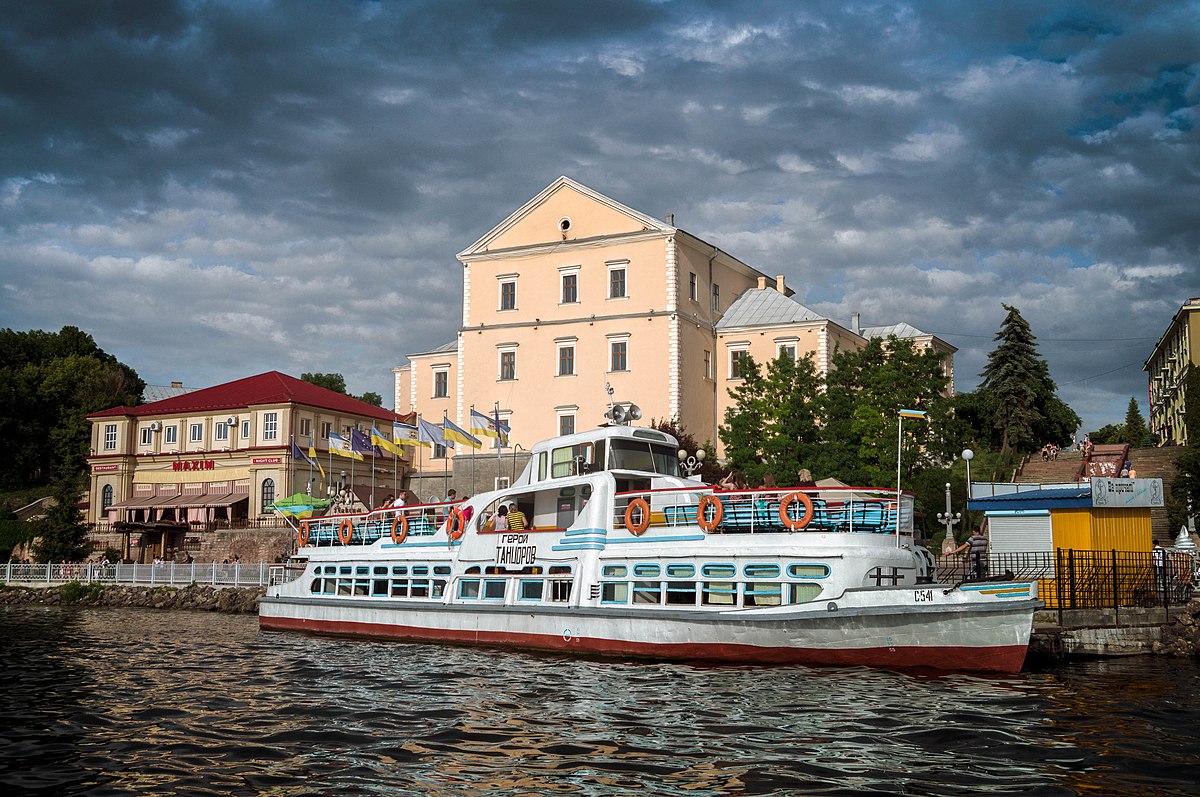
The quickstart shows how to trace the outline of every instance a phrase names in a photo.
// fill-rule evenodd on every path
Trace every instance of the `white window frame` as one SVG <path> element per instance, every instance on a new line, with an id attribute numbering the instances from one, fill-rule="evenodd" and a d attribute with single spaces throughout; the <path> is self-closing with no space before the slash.
<path id="1" fill-rule="evenodd" d="M 332 422 L 322 422 L 321 427 L 321 439 L 328 441 L 329 435 L 332 431 L 333 426 Z"/>
<path id="2" fill-rule="evenodd" d="M 735 375 L 735 370 L 734 365 L 737 355 L 744 355 L 749 356 L 749 344 L 748 343 L 734 344 L 729 346 L 728 351 L 728 380 L 733 381 L 740 381 L 745 378 L 741 374 Z"/>
<path id="3" fill-rule="evenodd" d="M 559 293 L 559 305 L 580 304 L 580 266 L 576 265 L 575 266 L 563 267 L 559 269 L 560 278 Z M 574 297 L 568 301 L 567 294 L 567 290 L 568 280 L 572 281 L 573 291 Z"/>
<path id="4" fill-rule="evenodd" d="M 698 302 L 698 278 L 696 272 L 689 272 L 689 297 L 691 301 Z"/>
<path id="5" fill-rule="evenodd" d="M 117 449 L 117 424 L 106 424 L 104 428 L 104 436 L 103 449 L 106 451 L 112 451 Z"/>
<path id="6" fill-rule="evenodd" d="M 799 337 L 792 337 L 775 338 L 776 358 L 783 355 L 785 349 L 791 349 L 791 358 L 794 363 L 799 359 Z"/>
<path id="7" fill-rule="evenodd" d="M 574 376 L 577 374 L 576 367 L 577 360 L 576 355 L 577 353 L 576 348 L 577 338 L 575 337 L 556 339 L 555 376 L 560 377 Z M 567 373 L 562 370 L 564 350 L 570 350 L 570 369 Z"/>
<path id="8" fill-rule="evenodd" d="M 560 435 L 574 434 L 576 430 L 576 412 L 573 410 L 557 411 L 558 433 Z M 566 430 L 563 423 L 569 421 L 570 430 Z"/>
<path id="9" fill-rule="evenodd" d="M 251 431 L 251 423 L 249 419 L 246 419 L 241 422 L 241 439 L 244 441 L 249 440 Z"/>
<path id="10" fill-rule="evenodd" d="M 711 309 L 713 313 L 720 312 L 720 285 L 714 282 L 711 287 Z"/>
<path id="11" fill-rule="evenodd" d="M 273 441 L 278 439 L 279 431 L 279 425 L 278 412 L 265 412 L 263 415 L 263 441 Z"/>
<path id="12" fill-rule="evenodd" d="M 299 418 L 299 430 L 298 435 L 303 438 L 307 438 L 311 439 L 312 423 L 314 422 L 309 418 Z"/>
<path id="13" fill-rule="evenodd" d="M 629 298 L 628 282 L 628 260 L 614 261 L 607 263 L 608 271 L 607 299 L 612 300 L 620 300 Z M 621 273 L 621 284 L 622 292 L 619 294 L 613 294 L 613 278 L 616 273 Z"/>
<path id="14" fill-rule="evenodd" d="M 513 345 L 497 346 L 497 381 L 516 381 L 518 377 L 517 364 L 517 345 Z M 511 375 L 505 377 L 504 364 L 506 355 L 511 355 Z"/>
<path id="15" fill-rule="evenodd" d="M 432 373 L 433 377 L 432 382 L 432 398 L 448 398 L 449 394 L 448 384 L 449 382 L 449 367 L 440 367 L 433 369 Z"/>
<path id="16" fill-rule="evenodd" d="M 148 446 L 152 445 L 153 437 L 153 431 L 149 425 L 141 426 L 140 435 L 140 446 Z"/>
<path id="17" fill-rule="evenodd" d="M 199 442 L 203 442 L 203 423 L 189 423 L 189 442 L 195 443 Z"/>
<path id="18" fill-rule="evenodd" d="M 174 424 L 164 426 L 164 433 L 163 442 L 167 445 L 174 445 L 178 443 L 178 426 Z"/>
<path id="19" fill-rule="evenodd" d="M 497 306 L 499 312 L 512 312 L 517 310 L 519 299 L 517 285 L 519 274 L 502 274 L 497 276 L 498 283 Z M 511 285 L 511 293 L 512 303 L 511 307 L 505 307 L 505 287 Z"/>
<path id="20" fill-rule="evenodd" d="M 705 380 L 710 380 L 714 378 L 712 367 L 712 354 L 710 350 L 704 350 L 703 354 L 704 376 Z"/>
<path id="21" fill-rule="evenodd" d="M 610 336 L 608 340 L 609 345 L 608 368 L 608 373 L 625 373 L 630 371 L 630 358 L 629 335 L 622 335 L 620 336 Z M 614 369 L 614 358 L 618 344 L 622 346 L 622 356 L 624 367 L 621 369 Z"/>
<path id="22" fill-rule="evenodd" d="M 219 442 L 227 442 L 229 439 L 230 428 L 228 423 L 224 421 L 220 421 L 214 424 L 214 441 Z"/>

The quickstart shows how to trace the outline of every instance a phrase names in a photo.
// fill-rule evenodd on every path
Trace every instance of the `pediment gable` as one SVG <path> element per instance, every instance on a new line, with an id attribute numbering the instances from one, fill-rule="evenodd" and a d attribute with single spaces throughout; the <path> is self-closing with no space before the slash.
<path id="1" fill-rule="evenodd" d="M 458 255 L 461 261 L 484 253 L 616 235 L 655 231 L 672 234 L 674 227 L 621 204 L 564 176 L 559 178 Z"/>

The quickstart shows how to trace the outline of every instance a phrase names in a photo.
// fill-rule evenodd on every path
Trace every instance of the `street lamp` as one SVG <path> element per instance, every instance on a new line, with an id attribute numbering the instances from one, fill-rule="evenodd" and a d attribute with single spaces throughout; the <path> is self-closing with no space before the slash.
<path id="1" fill-rule="evenodd" d="M 937 514 L 937 521 L 945 525 L 947 538 L 954 539 L 953 526 L 961 521 L 961 513 L 952 513 L 951 496 L 951 484 L 946 482 L 945 489 L 945 504 L 946 512 Z"/>
<path id="2" fill-rule="evenodd" d="M 970 448 L 962 450 L 961 455 L 966 464 L 966 494 L 968 502 L 972 494 L 971 488 L 970 463 L 974 456 L 974 452 Z"/>
<path id="3" fill-rule="evenodd" d="M 704 449 L 698 449 L 694 454 L 690 454 L 687 450 L 680 449 L 677 454 L 681 468 L 688 477 L 690 477 L 702 468 L 706 453 Z"/>

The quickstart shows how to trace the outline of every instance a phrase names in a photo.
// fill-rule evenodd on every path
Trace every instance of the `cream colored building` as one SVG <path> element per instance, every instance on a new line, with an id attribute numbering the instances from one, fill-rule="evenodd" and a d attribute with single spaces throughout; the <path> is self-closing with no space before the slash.
<path id="1" fill-rule="evenodd" d="M 867 338 L 822 317 L 793 300 L 782 276 L 772 277 L 683 230 L 625 206 L 563 176 L 458 255 L 463 267 L 463 319 L 456 339 L 431 351 L 409 354 L 409 363 L 394 370 L 396 412 L 415 412 L 437 424 L 444 415 L 461 427 L 469 428 L 471 407 L 490 415 L 498 405 L 501 418 L 511 425 L 513 441 L 527 449 L 540 439 L 601 424 L 609 407 L 608 385 L 615 401 L 639 405 L 645 421 L 675 419 L 698 439 L 715 441 L 743 351 L 762 363 L 784 351 L 791 356 L 813 355 L 823 373 L 837 348 L 864 346 Z M 931 336 L 925 337 L 952 361 L 953 348 Z"/>
<path id="2" fill-rule="evenodd" d="M 1150 431 L 1159 436 L 1159 445 L 1184 445 L 1188 443 L 1185 424 L 1186 392 L 1186 377 L 1189 369 L 1200 364 L 1200 304 L 1200 298 L 1191 298 L 1181 306 L 1143 366 L 1149 377 L 1150 399 Z"/>

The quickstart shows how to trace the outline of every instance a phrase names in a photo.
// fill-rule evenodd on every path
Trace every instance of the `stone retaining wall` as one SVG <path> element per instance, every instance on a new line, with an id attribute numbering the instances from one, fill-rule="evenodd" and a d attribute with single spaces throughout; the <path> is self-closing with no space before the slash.
<path id="1" fill-rule="evenodd" d="M 90 584 L 85 585 L 75 582 L 58 586 L 32 588 L 7 586 L 0 588 L 0 605 L 36 604 L 41 605 L 67 605 L 182 609 L 250 614 L 257 613 L 257 601 L 265 592 L 265 588 L 194 586 L 180 588 L 165 586 L 152 587 Z"/>

